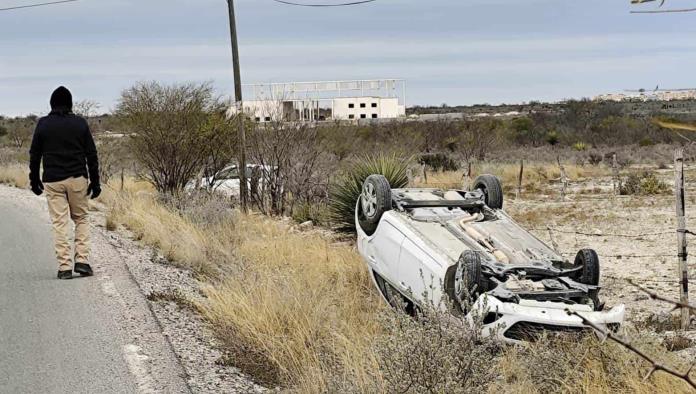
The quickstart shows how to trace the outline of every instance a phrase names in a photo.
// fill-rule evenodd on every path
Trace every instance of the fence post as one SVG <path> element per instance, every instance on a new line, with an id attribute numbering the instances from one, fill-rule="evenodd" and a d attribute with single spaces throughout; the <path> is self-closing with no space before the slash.
<path id="1" fill-rule="evenodd" d="M 423 178 L 425 184 L 428 184 L 427 174 L 426 169 L 426 165 L 425 163 L 421 163 L 421 170 Z"/>
<path id="2" fill-rule="evenodd" d="M 120 187 L 120 191 L 123 191 L 124 189 L 124 170 L 122 167 L 120 177 L 121 184 Z"/>
<path id="3" fill-rule="evenodd" d="M 557 161 L 560 171 L 561 193 L 561 201 L 565 201 L 567 183 L 567 179 L 564 167 L 561 162 L 560 160 L 560 156 L 557 156 Z"/>
<path id="4" fill-rule="evenodd" d="M 516 195 L 516 199 L 519 199 L 521 195 L 522 183 L 523 174 L 524 166 L 524 162 L 522 158 L 520 161 L 520 168 L 518 177 L 517 190 Z"/>
<path id="5" fill-rule="evenodd" d="M 617 158 L 616 153 L 613 153 L 612 158 L 612 175 L 613 191 L 615 196 L 619 194 L 620 194 L 620 186 L 618 170 Z"/>
<path id="6" fill-rule="evenodd" d="M 676 205 L 677 225 L 678 257 L 680 281 L 680 301 L 684 304 L 689 304 L 688 281 L 687 251 L 686 230 L 685 207 L 684 173 L 683 170 L 684 161 L 683 154 L 683 148 L 678 148 L 675 152 L 675 189 Z M 682 307 L 681 312 L 681 328 L 686 330 L 689 326 L 690 318 L 690 310 L 686 307 Z"/>

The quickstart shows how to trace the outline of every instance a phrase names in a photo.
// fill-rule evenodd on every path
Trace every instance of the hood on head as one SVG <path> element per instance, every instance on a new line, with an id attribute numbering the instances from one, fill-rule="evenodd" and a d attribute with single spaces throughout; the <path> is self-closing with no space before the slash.
<path id="1" fill-rule="evenodd" d="M 68 112 L 72 110 L 73 105 L 71 92 L 63 86 L 59 86 L 52 94 L 50 100 L 51 109 L 55 111 L 64 111 Z"/>

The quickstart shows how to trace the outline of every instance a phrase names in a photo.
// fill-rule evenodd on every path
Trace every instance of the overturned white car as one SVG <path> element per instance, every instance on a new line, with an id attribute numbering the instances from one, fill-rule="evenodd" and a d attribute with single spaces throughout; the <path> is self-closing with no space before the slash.
<path id="1" fill-rule="evenodd" d="M 606 312 L 599 298 L 600 265 L 597 254 L 591 249 L 580 250 L 572 264 L 516 223 L 502 210 L 503 196 L 500 181 L 493 175 L 482 175 L 476 179 L 471 191 L 427 189 L 391 189 L 386 177 L 371 174 L 364 183 L 362 193 L 356 206 L 356 223 L 359 251 L 368 264 L 375 284 L 386 300 L 394 307 L 403 307 L 410 313 L 427 304 L 469 317 L 476 315 L 482 317 L 484 335 L 496 335 L 508 342 L 532 339 L 542 331 L 569 332 L 587 330 L 579 317 L 570 315 L 565 310 L 576 311 L 600 327 L 616 331 L 624 319 L 624 305 L 619 305 Z"/>

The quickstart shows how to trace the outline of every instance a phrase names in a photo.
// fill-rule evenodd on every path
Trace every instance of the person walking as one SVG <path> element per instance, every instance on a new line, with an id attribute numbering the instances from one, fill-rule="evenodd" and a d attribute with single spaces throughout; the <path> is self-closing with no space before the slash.
<path id="1" fill-rule="evenodd" d="M 82 276 L 93 276 L 93 271 L 89 263 L 89 242 L 88 197 L 97 198 L 101 193 L 97 150 L 86 119 L 72 113 L 73 104 L 71 91 L 62 86 L 54 91 L 50 99 L 51 113 L 39 120 L 35 129 L 30 150 L 30 180 L 31 190 L 37 195 L 46 194 L 54 234 L 55 252 L 58 262 L 58 279 L 71 279 L 73 271 L 72 263 L 74 258 L 74 271 Z M 75 223 L 74 242 L 74 256 L 71 256 L 70 231 L 70 219 Z M 43 161 L 43 173 L 40 177 L 40 166 Z"/>

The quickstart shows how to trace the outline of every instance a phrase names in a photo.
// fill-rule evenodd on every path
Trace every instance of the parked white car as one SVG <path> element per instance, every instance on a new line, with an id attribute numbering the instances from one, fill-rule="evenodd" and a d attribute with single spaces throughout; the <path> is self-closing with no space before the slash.
<path id="1" fill-rule="evenodd" d="M 199 187 L 223 194 L 229 197 L 238 197 L 240 193 L 240 176 L 237 165 L 230 165 L 220 171 L 213 177 L 202 177 L 199 182 Z M 262 188 L 266 178 L 270 175 L 273 170 L 271 167 L 254 164 L 247 164 L 246 176 L 249 189 L 250 191 L 253 184 L 253 177 L 256 176 L 258 180 L 258 188 Z M 192 184 L 190 188 L 194 187 Z"/>
<path id="2" fill-rule="evenodd" d="M 582 331 L 588 329 L 579 317 L 567 314 L 566 309 L 580 313 L 590 321 L 605 329 L 616 330 L 624 320 L 624 306 L 619 304 L 606 312 L 599 298 L 600 263 L 597 254 L 591 249 L 581 249 L 571 263 L 520 226 L 502 210 L 503 196 L 501 184 L 496 176 L 484 175 L 477 178 L 471 191 L 427 189 L 391 189 L 386 177 L 371 174 L 364 183 L 362 193 L 356 206 L 356 223 L 359 252 L 367 263 L 374 283 L 389 304 L 412 313 L 428 304 L 471 320 L 476 316 L 483 317 L 483 335 L 495 335 L 507 342 L 516 342 L 534 338 L 540 331 Z"/>

